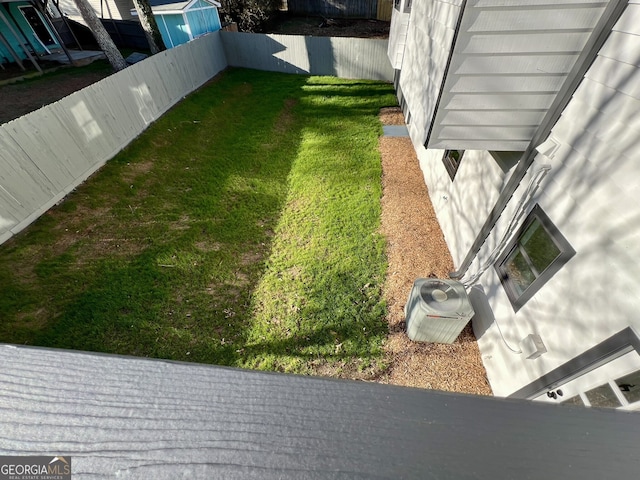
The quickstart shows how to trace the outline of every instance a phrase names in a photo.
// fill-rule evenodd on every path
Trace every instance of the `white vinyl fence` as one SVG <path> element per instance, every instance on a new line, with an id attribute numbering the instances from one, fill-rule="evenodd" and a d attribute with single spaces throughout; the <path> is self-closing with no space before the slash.
<path id="1" fill-rule="evenodd" d="M 334 76 L 343 78 L 393 81 L 393 71 L 387 55 L 388 40 L 338 37 L 320 37 L 285 35 L 221 32 L 225 51 L 230 66 L 289 73 Z"/>
<path id="2" fill-rule="evenodd" d="M 120 151 L 173 105 L 227 67 L 220 36 L 212 34 L 176 48 L 165 51 L 106 78 L 55 103 L 0 126 L 0 244 L 25 227 L 57 202 Z"/>
<path id="3" fill-rule="evenodd" d="M 59 201 L 126 146 L 172 106 L 230 65 L 249 68 L 284 72 L 329 75 L 351 78 L 391 80 L 392 71 L 386 56 L 386 40 L 338 39 L 215 32 L 151 57 L 43 108 L 0 126 L 0 244 L 23 229 Z"/>

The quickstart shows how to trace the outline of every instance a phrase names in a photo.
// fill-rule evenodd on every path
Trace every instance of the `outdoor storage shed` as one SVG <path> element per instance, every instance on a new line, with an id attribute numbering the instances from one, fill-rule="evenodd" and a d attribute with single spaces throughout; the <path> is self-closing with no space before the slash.
<path id="1" fill-rule="evenodd" d="M 0 17 L 0 63 L 16 61 L 16 57 L 22 60 L 28 59 L 25 49 L 38 56 L 48 54 L 54 51 L 59 51 L 61 48 L 56 38 L 53 25 L 28 1 L 0 2 L 4 5 Z"/>
<path id="2" fill-rule="evenodd" d="M 166 47 L 171 48 L 187 42 L 207 33 L 222 29 L 218 11 L 220 3 L 210 0 L 194 0 L 178 2 L 170 0 L 151 0 L 152 11 L 155 17 Z M 131 12 L 135 16 L 135 9 Z"/>

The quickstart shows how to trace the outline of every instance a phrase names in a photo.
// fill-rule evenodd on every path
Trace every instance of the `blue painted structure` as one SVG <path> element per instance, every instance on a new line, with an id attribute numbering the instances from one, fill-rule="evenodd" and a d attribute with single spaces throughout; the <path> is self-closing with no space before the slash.
<path id="1" fill-rule="evenodd" d="M 187 42 L 207 33 L 213 32 L 222 29 L 218 11 L 221 3 L 211 0 L 193 0 L 177 2 L 173 0 L 151 0 L 151 6 L 166 47 L 171 48 Z M 135 9 L 131 13 L 135 16 Z"/>
<path id="2" fill-rule="evenodd" d="M 11 2 L 1 2 L 0 7 L 1 11 L 0 20 L 0 39 L 4 39 L 5 42 L 0 41 L 0 63 L 10 63 L 15 61 L 14 54 L 21 60 L 29 59 L 25 49 L 29 49 L 34 56 L 38 56 L 60 51 L 62 47 L 56 37 L 54 27 L 45 16 L 44 17 L 31 2 L 23 0 Z"/>

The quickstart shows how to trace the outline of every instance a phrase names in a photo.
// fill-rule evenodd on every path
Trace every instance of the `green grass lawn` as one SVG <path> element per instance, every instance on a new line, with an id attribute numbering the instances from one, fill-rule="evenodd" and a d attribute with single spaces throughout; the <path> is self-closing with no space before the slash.
<path id="1" fill-rule="evenodd" d="M 338 375 L 379 370 L 382 366 L 381 344 L 386 334 L 385 306 L 381 290 L 385 273 L 384 241 L 378 232 L 380 219 L 381 167 L 376 141 L 382 130 L 377 117 L 380 107 L 396 104 L 390 84 L 232 69 L 176 106 L 62 203 L 21 234 L 0 247 L 0 342 L 116 353 L 302 373 L 323 371 Z"/>

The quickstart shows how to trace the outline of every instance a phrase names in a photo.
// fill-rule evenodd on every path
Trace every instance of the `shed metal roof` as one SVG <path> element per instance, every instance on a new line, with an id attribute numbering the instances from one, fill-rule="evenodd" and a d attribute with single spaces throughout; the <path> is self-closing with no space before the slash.
<path id="1" fill-rule="evenodd" d="M 186 1 L 176 2 L 172 0 L 151 0 L 150 3 L 152 7 L 152 11 L 155 12 L 168 11 L 179 10 L 183 11 L 192 8 L 194 4 L 198 3 L 198 0 L 190 0 Z M 209 4 L 213 7 L 217 7 L 220 8 L 221 4 L 213 0 L 201 0 L 201 1 Z"/>
<path id="2" fill-rule="evenodd" d="M 152 7 L 152 12 L 161 14 L 174 13 L 180 14 L 193 7 L 199 0 L 191 0 L 179 2 L 176 2 L 172 0 L 151 0 L 150 3 Z M 215 7 L 220 8 L 222 5 L 214 0 L 200 0 L 203 2 L 210 4 L 212 8 Z M 132 16 L 137 16 L 137 12 L 136 9 L 131 9 L 130 12 Z"/>

